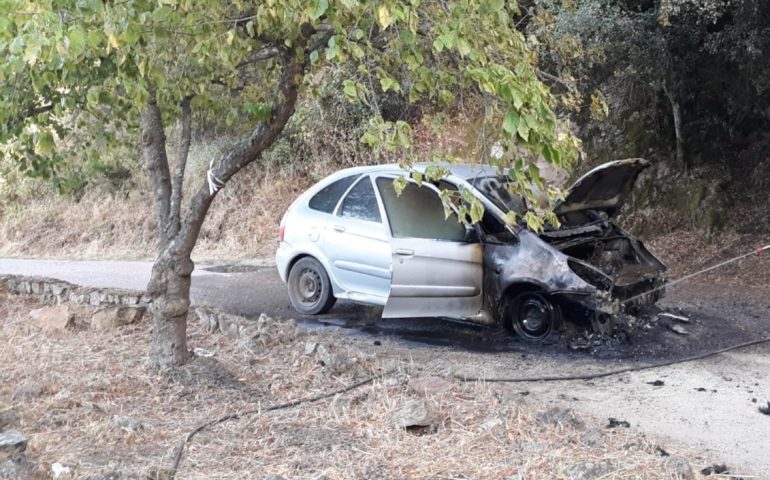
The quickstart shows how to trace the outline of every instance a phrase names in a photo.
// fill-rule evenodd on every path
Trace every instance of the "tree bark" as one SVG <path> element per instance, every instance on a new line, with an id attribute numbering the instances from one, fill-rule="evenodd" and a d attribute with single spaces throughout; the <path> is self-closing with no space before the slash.
<path id="1" fill-rule="evenodd" d="M 670 88 L 664 86 L 664 90 L 671 106 L 674 125 L 676 156 L 676 163 L 686 171 L 688 167 L 685 155 L 685 143 L 683 131 L 683 124 L 682 113 L 680 104 Z"/>
<path id="2" fill-rule="evenodd" d="M 160 253 L 154 265 L 147 291 L 150 300 L 149 309 L 153 317 L 153 330 L 149 362 L 155 367 L 164 369 L 185 363 L 189 357 L 186 340 L 187 315 L 190 307 L 191 274 L 194 268 L 191 254 L 208 211 L 218 191 L 205 182 L 191 199 L 183 220 L 179 221 L 181 214 L 181 193 L 184 163 L 180 157 L 172 187 L 166 154 L 162 120 L 157 104 L 153 96 L 142 114 L 143 143 L 144 155 L 152 181 L 158 213 L 158 227 L 160 234 Z M 212 166 L 211 172 L 220 184 L 224 184 L 243 167 L 255 160 L 276 141 L 294 112 L 301 81 L 307 66 L 307 55 L 281 48 L 280 60 L 283 67 L 278 85 L 280 91 L 273 106 L 273 113 L 269 121 L 258 126 L 247 139 L 235 146 Z M 183 135 L 189 129 L 189 104 L 182 103 Z M 189 145 L 183 136 L 183 150 L 187 150 Z"/>

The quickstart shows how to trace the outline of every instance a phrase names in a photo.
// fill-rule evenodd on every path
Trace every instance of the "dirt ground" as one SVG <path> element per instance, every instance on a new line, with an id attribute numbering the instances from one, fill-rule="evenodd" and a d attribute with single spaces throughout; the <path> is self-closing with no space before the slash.
<path id="1" fill-rule="evenodd" d="M 340 328 L 297 328 L 294 323 L 264 319 L 257 330 L 235 336 L 208 332 L 195 320 L 189 326 L 190 345 L 199 355 L 186 366 L 163 374 L 148 370 L 145 360 L 150 327 L 147 321 L 104 332 L 90 328 L 87 311 L 79 311 L 74 329 L 42 330 L 27 315 L 40 304 L 14 296 L 0 298 L 0 417 L 7 428 L 16 428 L 29 438 L 27 453 L 29 467 L 20 478 L 50 478 L 54 463 L 68 470 L 58 478 L 121 479 L 168 478 L 175 450 L 188 432 L 200 424 L 231 413 L 259 411 L 216 425 L 196 436 L 186 450 L 176 478 L 196 479 L 231 478 L 313 479 L 384 478 L 586 478 L 701 478 L 700 471 L 721 459 L 712 453 L 659 435 L 645 434 L 618 415 L 613 423 L 614 410 L 582 413 L 587 403 L 601 400 L 590 397 L 591 383 L 558 387 L 553 384 L 503 384 L 458 381 L 452 374 L 518 375 L 559 369 L 561 355 L 520 351 L 497 355 L 454 348 L 419 348 L 392 335 L 352 335 Z M 390 373 L 347 393 L 285 409 L 259 413 L 268 406 L 335 390 L 386 372 Z M 652 371 L 639 377 L 625 376 L 601 381 L 625 386 L 665 374 L 666 388 L 673 382 L 673 374 Z M 731 464 L 729 472 L 747 474 L 744 465 Z M 580 362 L 591 368 L 589 356 Z"/>

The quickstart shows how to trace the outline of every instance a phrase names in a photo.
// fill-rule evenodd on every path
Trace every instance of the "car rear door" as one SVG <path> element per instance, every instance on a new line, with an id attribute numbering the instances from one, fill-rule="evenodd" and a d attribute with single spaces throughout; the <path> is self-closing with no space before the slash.
<path id="1" fill-rule="evenodd" d="M 410 181 L 398 196 L 393 188 L 393 178 L 381 176 L 376 179 L 376 185 L 383 203 L 391 236 L 392 272 L 389 296 L 382 317 L 429 317 L 444 316 L 458 318 L 472 317 L 478 313 L 482 306 L 483 254 L 480 242 L 466 240 L 466 227 L 459 222 L 454 214 L 447 218 L 437 189 L 427 183 L 420 186 Z"/>
<path id="2" fill-rule="evenodd" d="M 369 175 L 362 175 L 360 179 L 350 188 L 339 204 L 328 226 L 325 243 L 333 275 L 345 292 L 340 296 L 359 301 L 384 305 L 390 288 L 391 249 L 386 228 L 383 223 L 380 206 Z"/>

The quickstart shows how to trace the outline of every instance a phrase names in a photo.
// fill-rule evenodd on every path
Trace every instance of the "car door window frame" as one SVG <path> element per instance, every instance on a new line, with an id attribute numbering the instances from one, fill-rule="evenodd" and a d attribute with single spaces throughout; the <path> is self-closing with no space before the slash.
<path id="1" fill-rule="evenodd" d="M 372 180 L 371 175 L 364 174 L 351 185 L 340 198 L 333 212 L 334 216 L 339 219 L 352 220 L 367 222 L 373 224 L 385 225 L 385 220 L 384 222 L 382 203 L 379 197 L 376 186 Z M 345 200 L 353 189 L 362 181 L 368 181 L 370 186 L 374 192 L 375 198 L 380 219 L 379 221 L 365 219 L 360 217 L 350 216 L 342 216 L 342 206 Z"/>
<path id="2" fill-rule="evenodd" d="M 480 243 L 480 239 L 467 240 L 463 240 L 440 238 L 410 237 L 394 237 L 392 230 L 391 221 L 385 206 L 384 201 L 381 196 L 380 189 L 377 181 L 381 178 L 389 180 L 396 180 L 400 175 L 388 174 L 378 174 L 372 176 L 372 182 L 374 186 L 375 193 L 379 200 L 383 222 L 390 239 L 401 238 L 413 238 L 417 239 L 441 241 L 447 242 L 468 243 Z M 423 182 L 421 186 L 432 190 L 440 200 L 440 191 L 436 186 L 428 182 Z M 420 188 L 416 181 L 412 180 L 411 178 L 407 178 L 407 182 Z M 454 214 L 457 214 L 453 207 Z"/>

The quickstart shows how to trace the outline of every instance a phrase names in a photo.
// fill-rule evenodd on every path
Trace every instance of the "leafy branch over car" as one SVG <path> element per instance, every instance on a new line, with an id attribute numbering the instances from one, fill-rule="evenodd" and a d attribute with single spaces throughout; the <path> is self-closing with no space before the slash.
<path id="1" fill-rule="evenodd" d="M 532 163 L 536 157 L 560 167 L 568 165 L 580 149 L 577 140 L 559 126 L 549 89 L 538 80 L 527 38 L 515 29 L 516 3 L 499 0 L 464 1 L 376 0 L 288 0 L 277 2 L 225 2 L 184 0 L 104 2 L 100 0 L 0 0 L 0 20 L 0 139 L 8 152 L 28 174 L 55 177 L 63 164 L 79 161 L 84 151 L 116 140 L 116 130 L 136 133 L 151 185 L 157 216 L 158 252 L 148 289 L 154 323 L 150 362 L 157 367 L 167 367 L 187 361 L 186 321 L 190 303 L 191 255 L 207 213 L 218 192 L 245 166 L 255 161 L 280 138 L 302 96 L 315 94 L 308 86 L 309 77 L 321 78 L 332 68 L 345 67 L 352 74 L 344 89 L 350 99 L 369 106 L 372 119 L 362 140 L 382 156 L 409 163 L 419 160 L 412 148 L 410 124 L 384 118 L 375 95 L 389 90 L 433 112 L 452 108 L 456 92 L 467 92 L 486 99 L 484 138 L 479 156 L 497 166 L 515 166 L 510 175 L 512 188 L 530 197 L 542 181 Z M 222 117 L 246 127 L 241 139 L 212 162 L 191 197 L 184 198 L 184 175 L 196 114 Z M 170 159 L 166 130 L 177 121 L 180 126 L 177 153 Z M 90 141 L 78 145 L 67 141 L 72 132 L 91 124 Z M 499 145 L 504 154 L 490 156 L 493 143 Z M 446 152 L 437 152 L 436 158 L 447 158 Z"/>

